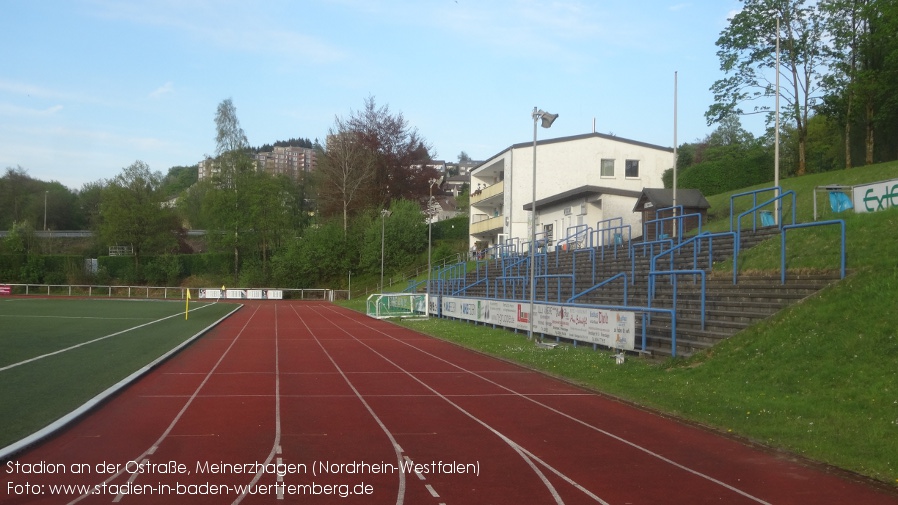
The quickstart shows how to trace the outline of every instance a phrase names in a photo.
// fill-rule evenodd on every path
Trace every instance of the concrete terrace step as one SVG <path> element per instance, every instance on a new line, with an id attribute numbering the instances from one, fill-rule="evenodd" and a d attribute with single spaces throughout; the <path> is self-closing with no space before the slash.
<path id="1" fill-rule="evenodd" d="M 839 279 L 838 273 L 788 274 L 784 285 L 777 272 L 740 273 L 734 285 L 731 274 L 709 273 L 706 279 L 705 321 L 703 330 L 700 309 L 701 283 L 687 275 L 677 276 L 677 356 L 687 356 L 707 348 L 815 293 Z M 632 258 L 627 255 L 626 248 L 618 248 L 616 259 L 612 247 L 588 253 L 581 250 L 552 252 L 537 259 L 537 275 L 575 274 L 578 293 L 621 272 L 627 272 L 627 303 L 632 306 L 648 306 L 648 273 L 652 258 L 640 250 Z M 671 356 L 670 315 L 655 313 L 646 329 L 646 351 L 657 357 Z M 520 260 L 508 258 L 481 263 L 476 274 L 468 274 L 469 284 L 486 275 L 492 278 L 503 275 L 520 276 L 529 280 L 529 265 L 526 261 L 512 268 L 502 270 Z M 613 281 L 579 298 L 576 303 L 599 305 L 623 305 L 623 279 Z M 710 273 L 707 243 L 703 243 L 694 263 L 692 248 L 688 246 L 673 256 L 675 270 L 704 269 Z M 562 302 L 573 295 L 571 280 L 539 280 L 535 299 L 544 300 L 548 285 L 548 301 L 557 301 L 560 284 Z M 650 306 L 660 308 L 672 307 L 673 286 L 668 276 L 655 277 L 655 292 Z M 741 249 L 746 249 L 778 235 L 780 230 L 774 228 L 742 231 Z M 732 259 L 733 241 L 722 237 L 714 241 L 712 263 Z M 467 290 L 467 296 L 486 296 L 485 286 L 479 285 Z M 526 297 L 525 282 L 513 284 L 515 290 L 506 290 Z M 662 256 L 658 268 L 670 268 L 670 256 Z M 641 318 L 637 318 L 637 346 L 641 346 Z M 495 285 L 491 285 L 491 293 L 496 293 Z"/>

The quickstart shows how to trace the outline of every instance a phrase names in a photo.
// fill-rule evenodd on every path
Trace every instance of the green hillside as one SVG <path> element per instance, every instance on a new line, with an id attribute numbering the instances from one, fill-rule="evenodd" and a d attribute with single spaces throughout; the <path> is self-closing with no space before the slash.
<path id="1" fill-rule="evenodd" d="M 898 486 L 898 232 L 898 208 L 873 214 L 844 213 L 834 216 L 824 195 L 820 194 L 818 209 L 826 209 L 821 219 L 845 218 L 847 227 L 849 276 L 842 282 L 738 334 L 711 350 L 686 360 L 676 359 L 659 365 L 635 358 L 616 366 L 609 352 L 594 352 L 590 348 L 565 346 L 543 351 L 527 344 L 524 335 L 437 319 L 403 323 L 418 330 L 573 380 L 592 388 L 737 436 L 852 471 Z M 813 187 L 832 184 L 848 185 L 898 178 L 898 162 L 863 168 L 812 175 L 783 181 L 783 189 L 796 191 L 798 222 L 813 221 Z M 789 269 L 832 269 L 838 266 L 838 230 L 833 227 L 789 231 Z M 775 238 L 747 252 L 740 259 L 740 270 L 780 270 L 780 240 Z M 709 197 L 713 206 L 708 229 L 729 229 L 729 194 Z M 729 273 L 732 263 L 716 267 Z"/>

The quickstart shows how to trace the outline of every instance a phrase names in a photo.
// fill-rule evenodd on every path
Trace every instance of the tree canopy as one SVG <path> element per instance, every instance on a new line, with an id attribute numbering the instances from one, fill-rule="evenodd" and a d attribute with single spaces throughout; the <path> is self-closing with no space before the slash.
<path id="1" fill-rule="evenodd" d="M 102 192 L 102 202 L 100 208 L 100 234 L 110 244 L 132 246 L 135 265 L 139 265 L 141 257 L 146 254 L 170 251 L 177 246 L 176 236 L 173 232 L 179 228 L 176 216 L 171 206 L 166 204 L 166 199 L 162 190 L 163 178 L 161 172 L 153 172 L 147 164 L 138 160 L 108 182 Z"/>

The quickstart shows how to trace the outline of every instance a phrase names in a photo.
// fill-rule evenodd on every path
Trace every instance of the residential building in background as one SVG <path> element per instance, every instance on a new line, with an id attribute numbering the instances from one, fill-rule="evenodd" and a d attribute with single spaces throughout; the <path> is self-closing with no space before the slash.
<path id="1" fill-rule="evenodd" d="M 257 169 L 275 175 L 286 175 L 296 181 L 300 179 L 303 173 L 311 172 L 316 168 L 317 162 L 316 154 L 314 149 L 301 147 L 274 147 L 272 152 L 260 152 L 254 155 L 254 159 L 257 163 Z"/>
<path id="2" fill-rule="evenodd" d="M 285 175 L 297 182 L 303 174 L 314 171 L 317 166 L 317 156 L 314 149 L 301 147 L 274 147 L 272 151 L 260 152 L 252 155 L 255 170 L 264 171 L 273 175 Z M 198 180 L 201 181 L 215 177 L 221 171 L 218 162 L 210 157 L 198 162 Z"/>

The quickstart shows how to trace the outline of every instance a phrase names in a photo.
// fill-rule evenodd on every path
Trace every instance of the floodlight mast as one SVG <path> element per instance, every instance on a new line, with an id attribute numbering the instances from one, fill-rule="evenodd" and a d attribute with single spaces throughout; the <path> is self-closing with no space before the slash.
<path id="1" fill-rule="evenodd" d="M 429 180 L 429 192 L 430 192 L 427 209 L 428 223 L 428 272 L 425 302 L 427 306 L 426 317 L 429 317 L 431 284 L 432 282 L 432 225 L 435 214 L 433 211 L 434 202 L 433 191 L 433 187 L 439 184 L 440 180 L 439 178 L 434 178 Z"/>
<path id="2" fill-rule="evenodd" d="M 531 215 L 530 252 L 530 295 L 528 321 L 529 330 L 528 337 L 530 340 L 534 340 L 534 327 L 535 283 L 536 217 L 536 161 L 537 139 L 537 121 L 541 119 L 541 126 L 544 128 L 550 128 L 559 115 L 557 114 L 551 114 L 535 107 L 532 112 L 533 124 L 533 156 L 532 179 Z M 545 246 L 549 247 L 547 241 Z"/>
<path id="3" fill-rule="evenodd" d="M 385 236 L 385 219 L 391 215 L 391 211 L 382 208 L 381 214 L 382 218 L 382 234 L 381 261 L 380 284 L 380 292 L 383 293 L 384 283 L 383 284 L 384 272 L 384 264 Z"/>

